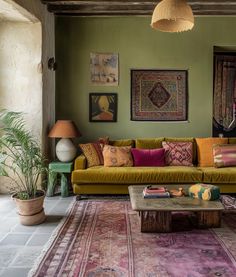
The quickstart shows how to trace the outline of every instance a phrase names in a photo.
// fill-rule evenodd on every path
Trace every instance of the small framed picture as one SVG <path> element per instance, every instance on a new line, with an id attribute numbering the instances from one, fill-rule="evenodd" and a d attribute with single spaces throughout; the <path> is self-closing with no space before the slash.
<path id="1" fill-rule="evenodd" d="M 90 93 L 89 96 L 89 121 L 92 122 L 116 122 L 117 120 L 117 93 Z"/>

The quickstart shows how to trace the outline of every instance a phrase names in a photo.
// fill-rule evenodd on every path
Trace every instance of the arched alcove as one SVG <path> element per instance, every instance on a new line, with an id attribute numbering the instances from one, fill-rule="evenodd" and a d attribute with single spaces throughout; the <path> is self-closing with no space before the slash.
<path id="1" fill-rule="evenodd" d="M 22 8 L 12 2 L 0 0 L 0 8 L 1 12 L 0 21 L 0 108 L 4 108 L 13 111 L 19 111 L 24 112 L 27 126 L 42 146 L 42 68 L 41 64 L 42 54 L 42 29 L 41 22 Z M 6 178 L 2 177 L 0 179 L 0 192 L 5 192 L 9 191 L 10 184 Z"/>

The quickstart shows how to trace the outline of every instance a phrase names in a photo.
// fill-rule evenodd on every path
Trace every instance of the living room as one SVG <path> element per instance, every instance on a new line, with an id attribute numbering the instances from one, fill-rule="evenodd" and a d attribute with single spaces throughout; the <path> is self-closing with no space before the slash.
<path id="1" fill-rule="evenodd" d="M 41 55 L 42 59 L 32 57 L 32 67 L 28 71 L 38 71 L 39 75 L 32 76 L 25 71 L 24 77 L 33 80 L 41 76 L 42 80 L 41 88 L 37 85 L 37 102 L 29 101 L 32 97 L 33 84 L 28 82 L 25 100 L 20 101 L 6 100 L 0 107 L 27 113 L 28 118 L 25 125 L 36 135 L 49 162 L 55 161 L 55 139 L 47 136 L 57 120 L 72 120 L 79 131 L 79 137 L 75 139 L 76 145 L 94 142 L 101 138 L 107 138 L 111 141 L 159 138 L 204 138 L 217 136 L 222 133 L 222 128 L 217 135 L 213 135 L 214 87 L 214 60 L 216 54 L 235 55 L 236 49 L 235 25 L 236 21 L 236 1 L 187 1 L 192 9 L 194 16 L 194 26 L 191 30 L 182 32 L 162 32 L 150 27 L 153 10 L 159 2 L 141 1 L 77 1 L 3 0 L 16 8 L 15 4 L 31 22 L 32 26 L 38 23 L 37 32 L 42 34 L 42 41 L 35 44 L 43 46 L 36 55 Z M 177 228 L 175 232 L 165 233 L 140 233 L 137 212 L 131 209 L 127 194 L 122 195 L 100 196 L 90 195 L 87 200 L 78 201 L 74 195 L 62 198 L 59 191 L 56 196 L 45 198 L 44 207 L 47 219 L 44 223 L 34 226 L 23 226 L 19 224 L 14 204 L 9 195 L 5 177 L 1 177 L 0 182 L 0 222 L 4 225 L 0 231 L 0 276 L 44 276 L 209 276 L 236 276 L 235 259 L 235 213 L 226 213 L 221 223 L 221 228 L 197 229 L 189 227 L 181 212 L 173 225 Z M 135 120 L 132 74 L 140 71 L 149 71 L 153 73 L 185 72 L 184 79 L 183 117 L 179 120 L 172 117 L 162 120 L 147 118 Z M 92 83 L 91 57 L 96 53 L 114 55 L 117 59 L 117 69 L 118 83 L 114 85 Z M 96 121 L 92 119 L 91 103 L 93 94 L 116 95 L 115 120 Z M 235 193 L 235 176 L 229 189 L 225 186 L 225 192 Z M 101 186 L 100 193 L 104 193 L 106 186 Z M 229 137 L 236 137 L 236 129 L 234 134 L 230 133 Z M 28 63 L 32 52 L 29 50 Z M 229 172 L 228 168 L 224 168 L 225 172 Z M 222 135 L 227 138 L 227 132 Z M 13 98 L 17 99 L 17 92 Z M 73 252 L 71 246 L 75 247 Z"/>

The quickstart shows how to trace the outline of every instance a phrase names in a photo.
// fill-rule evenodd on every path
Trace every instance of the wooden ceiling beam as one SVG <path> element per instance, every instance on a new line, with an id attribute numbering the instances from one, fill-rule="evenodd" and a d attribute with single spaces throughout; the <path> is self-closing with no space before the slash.
<path id="1" fill-rule="evenodd" d="M 80 16 L 91 15 L 132 15 L 151 15 L 155 7 L 159 1 L 154 2 L 149 0 L 139 1 L 141 0 L 121 0 L 117 1 L 108 0 L 110 1 L 98 0 L 83 0 L 73 1 L 69 0 L 65 1 L 57 0 L 42 0 L 43 3 L 47 4 L 48 10 L 53 13 L 57 14 L 68 15 L 76 15 Z M 191 0 L 187 2 L 191 5 L 194 15 L 200 16 L 201 15 L 236 15 L 236 1 L 228 0 L 224 1 L 218 0 L 211 0 L 201 1 Z"/>

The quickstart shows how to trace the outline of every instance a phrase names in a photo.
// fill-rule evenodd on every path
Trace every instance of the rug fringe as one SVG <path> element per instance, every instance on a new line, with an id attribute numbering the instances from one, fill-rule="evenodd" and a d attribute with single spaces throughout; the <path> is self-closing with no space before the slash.
<path id="1" fill-rule="evenodd" d="M 37 270 L 45 255 L 45 254 L 51 246 L 57 236 L 59 231 L 67 219 L 70 212 L 72 208 L 76 202 L 76 197 L 73 197 L 73 199 L 69 206 L 68 207 L 66 213 L 67 214 L 63 217 L 58 225 L 52 233 L 47 243 L 46 243 L 41 251 L 40 255 L 37 257 L 34 263 L 27 276 L 28 277 L 33 277 L 36 273 Z"/>

